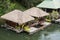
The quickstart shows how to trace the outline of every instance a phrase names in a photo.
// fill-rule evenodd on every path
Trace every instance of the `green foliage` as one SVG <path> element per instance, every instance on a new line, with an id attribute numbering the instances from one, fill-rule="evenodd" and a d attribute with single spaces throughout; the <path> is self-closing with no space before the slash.
<path id="1" fill-rule="evenodd" d="M 21 4 L 28 8 L 35 6 L 41 2 L 42 1 L 44 0 L 20 0 L 20 1 L 18 0 L 20 4 L 20 2 L 22 3 Z"/>
<path id="2" fill-rule="evenodd" d="M 15 9 L 19 9 L 19 10 L 25 10 L 26 8 L 25 7 L 29 8 L 34 6 L 41 2 L 41 1 L 43 1 L 43 0 L 0 0 L 0 16 L 6 13 Z M 24 6 L 26 6 L 24 7 Z M 22 4 L 22 5 L 21 5 Z M 23 5 L 23 6 L 22 5 Z"/>
<path id="3" fill-rule="evenodd" d="M 14 3 L 10 3 L 9 7 L 8 7 L 7 11 L 10 11 L 15 9 L 15 4 Z"/>
<path id="4" fill-rule="evenodd" d="M 59 17 L 59 13 L 56 11 L 52 11 L 51 15 L 52 19 L 57 19 Z"/>
<path id="5" fill-rule="evenodd" d="M 17 2 L 11 2 L 11 0 L 0 0 L 0 16 L 6 13 L 15 9 L 24 10 L 26 9 L 22 6 L 22 5 Z M 14 1 L 15 1 L 16 0 L 14 0 Z"/>
<path id="6" fill-rule="evenodd" d="M 43 0 L 0 0 L 0 16 L 10 11 L 14 10 L 14 9 L 25 10 L 26 8 L 25 7 L 29 8 L 34 6 L 41 2 L 41 1 L 43 1 Z M 23 4 L 24 6 L 20 5 Z M 26 6 L 24 7 L 24 6 Z"/>

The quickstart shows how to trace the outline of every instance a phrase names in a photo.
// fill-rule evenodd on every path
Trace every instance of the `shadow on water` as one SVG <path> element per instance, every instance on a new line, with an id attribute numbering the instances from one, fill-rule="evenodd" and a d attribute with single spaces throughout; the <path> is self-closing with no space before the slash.
<path id="1" fill-rule="evenodd" d="M 40 38 L 40 33 L 41 31 L 36 33 L 32 35 L 28 35 L 28 34 L 21 32 L 23 33 L 18 34 L 10 30 L 8 30 L 4 28 L 0 28 L 0 39 L 3 40 L 38 40 L 39 36 Z"/>
<path id="2" fill-rule="evenodd" d="M 19 34 L 16 33 L 10 30 L 8 30 L 4 28 L 0 28 L 0 40 L 60 40 L 60 25 L 56 24 L 53 24 L 51 25 L 43 30 L 44 31 L 40 31 L 32 35 L 29 35 L 24 32 L 23 34 L 23 32 Z"/>

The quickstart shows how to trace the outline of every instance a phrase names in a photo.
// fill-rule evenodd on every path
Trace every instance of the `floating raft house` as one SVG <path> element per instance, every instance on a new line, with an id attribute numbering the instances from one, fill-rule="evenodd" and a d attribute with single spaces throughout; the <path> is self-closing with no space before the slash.
<path id="1" fill-rule="evenodd" d="M 44 11 L 38 8 L 35 7 L 28 9 L 28 10 L 24 11 L 24 13 L 30 15 L 31 16 L 37 17 L 40 18 L 45 16 L 48 16 L 49 15 L 49 13 L 44 12 Z M 51 23 L 47 22 L 46 21 L 44 22 L 42 27 L 37 28 L 33 26 L 30 26 L 30 30 L 25 32 L 28 32 L 29 34 L 32 34 L 47 27 L 47 26 L 50 25 Z M 34 24 L 36 24 L 34 23 Z M 38 27 L 38 26 L 37 26 Z M 25 31 L 25 30 L 24 31 Z"/>
<path id="2" fill-rule="evenodd" d="M 15 31 L 18 33 L 19 33 L 24 30 L 20 27 L 20 25 L 29 21 L 34 20 L 34 18 L 26 14 L 23 14 L 23 12 L 19 10 L 14 10 L 8 13 L 6 13 L 6 14 L 1 16 L 2 19 L 5 19 L 5 23 L 6 22 L 4 26 L 2 24 L 2 26 L 7 28 L 8 29 Z"/>

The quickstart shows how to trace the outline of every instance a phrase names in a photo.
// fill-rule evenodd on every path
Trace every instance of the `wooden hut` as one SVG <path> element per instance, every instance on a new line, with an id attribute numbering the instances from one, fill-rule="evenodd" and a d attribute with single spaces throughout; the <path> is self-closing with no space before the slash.
<path id="1" fill-rule="evenodd" d="M 39 21 L 36 22 L 36 23 L 33 23 L 32 25 L 30 25 L 30 30 L 29 31 L 27 31 L 28 33 L 32 34 L 38 31 L 37 31 L 42 29 L 48 26 L 49 25 L 51 24 L 47 22 L 45 22 L 45 18 L 43 17 L 48 16 L 49 14 L 38 8 L 35 7 L 33 7 L 23 12 L 23 13 L 27 14 L 33 17 L 37 17 Z M 39 26 L 35 26 L 39 24 Z M 43 24 L 43 26 L 40 25 Z M 40 24 L 39 23 L 40 23 Z M 25 31 L 26 31 L 26 30 Z"/>
<path id="2" fill-rule="evenodd" d="M 44 1 L 37 5 L 37 7 L 41 8 L 47 12 L 50 12 L 51 14 L 52 10 L 56 10 L 60 12 L 60 0 L 44 0 Z"/>
<path id="3" fill-rule="evenodd" d="M 34 20 L 34 18 L 26 14 L 23 14 L 23 12 L 19 10 L 14 10 L 10 12 L 5 14 L 6 15 L 1 16 L 1 18 L 5 19 L 6 23 L 4 26 L 8 29 L 10 29 L 16 31 L 18 33 L 19 33 L 24 30 L 22 28 L 20 25 L 24 23 L 29 21 Z"/>

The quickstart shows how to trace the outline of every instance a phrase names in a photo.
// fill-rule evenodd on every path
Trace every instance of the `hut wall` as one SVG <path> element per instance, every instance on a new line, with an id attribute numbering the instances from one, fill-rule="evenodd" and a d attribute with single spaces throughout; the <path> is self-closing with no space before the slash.
<path id="1" fill-rule="evenodd" d="M 7 24 L 13 27 L 17 26 L 18 24 L 14 22 L 7 20 L 6 19 L 6 24 Z"/>

